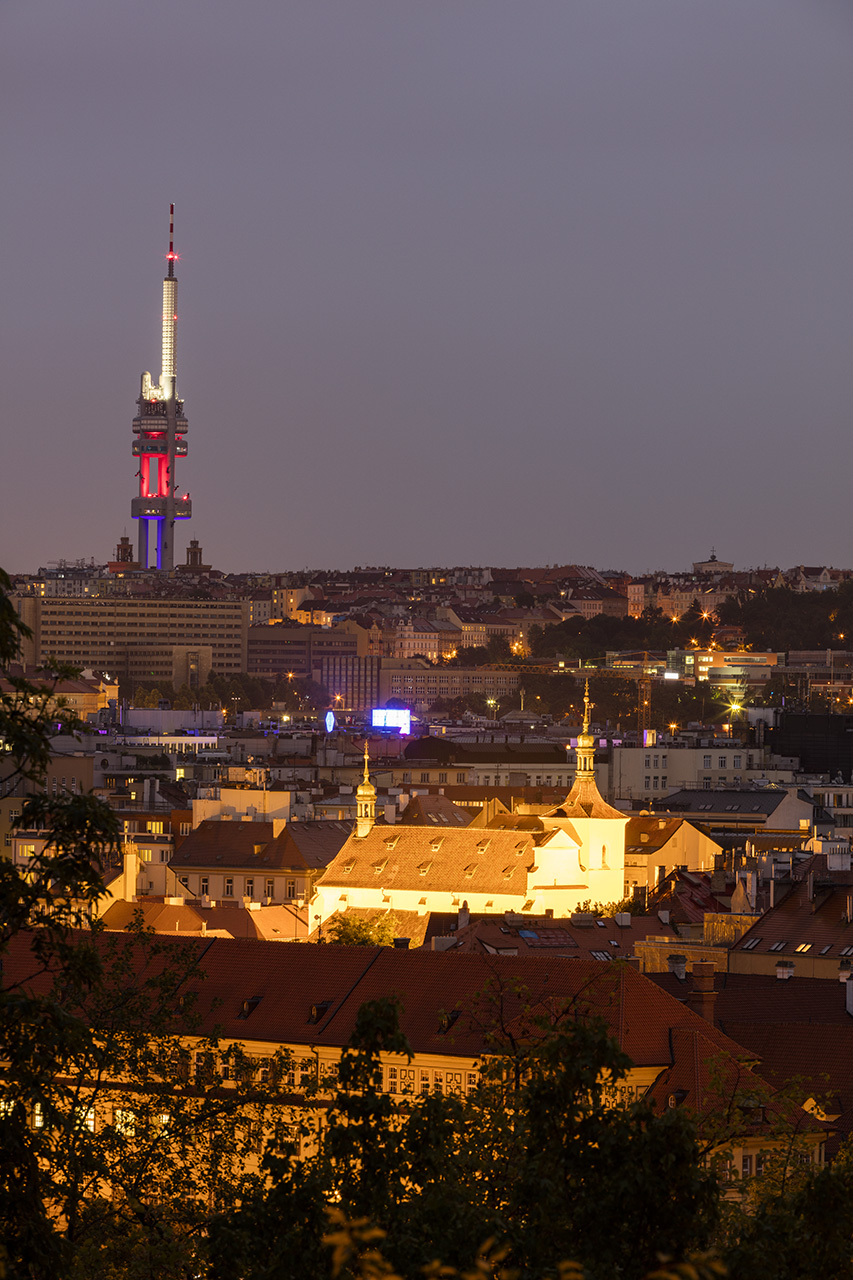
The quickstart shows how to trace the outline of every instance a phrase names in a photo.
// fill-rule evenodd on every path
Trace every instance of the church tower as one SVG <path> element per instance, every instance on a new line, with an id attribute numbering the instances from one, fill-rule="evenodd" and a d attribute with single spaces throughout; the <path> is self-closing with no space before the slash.
<path id="1" fill-rule="evenodd" d="M 365 837 L 371 830 L 375 821 L 376 788 L 370 783 L 368 770 L 369 764 L 368 742 L 365 738 L 364 757 L 364 772 L 363 779 L 356 791 L 357 812 L 356 829 L 355 835 L 359 838 Z"/>
<path id="2" fill-rule="evenodd" d="M 576 750 L 577 764 L 573 785 L 565 801 L 541 819 L 545 829 L 560 829 L 576 839 L 579 846 L 581 867 L 589 877 L 589 897 L 594 901 L 605 902 L 620 901 L 624 895 L 625 831 L 629 817 L 607 803 L 598 790 L 595 775 L 595 739 L 590 730 L 589 686 L 587 681 L 584 697 L 584 717 L 582 731 L 578 737 Z"/>

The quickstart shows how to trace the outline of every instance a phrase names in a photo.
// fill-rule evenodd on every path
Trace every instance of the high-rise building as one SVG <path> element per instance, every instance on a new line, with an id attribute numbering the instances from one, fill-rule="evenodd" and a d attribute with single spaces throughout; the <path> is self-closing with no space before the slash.
<path id="1" fill-rule="evenodd" d="M 139 459 L 139 496 L 132 499 L 131 514 L 138 522 L 138 563 L 143 570 L 149 568 L 149 524 L 154 521 L 156 528 L 156 569 L 171 571 L 174 566 L 174 528 L 176 519 L 187 519 L 192 515 L 189 495 L 179 497 L 175 479 L 175 458 L 187 456 L 186 434 L 188 427 L 183 401 L 177 398 L 176 364 L 177 282 L 174 269 L 178 256 L 174 251 L 174 203 L 170 207 L 170 235 L 167 274 L 163 281 L 163 295 L 160 381 L 155 385 L 148 370 L 142 374 L 137 416 L 133 422 L 133 456 Z"/>

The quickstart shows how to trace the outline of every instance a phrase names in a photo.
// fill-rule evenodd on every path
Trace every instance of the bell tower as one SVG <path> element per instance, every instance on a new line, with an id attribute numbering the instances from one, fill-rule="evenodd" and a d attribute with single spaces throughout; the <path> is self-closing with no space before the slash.
<path id="1" fill-rule="evenodd" d="M 361 838 L 365 837 L 373 827 L 375 819 L 376 790 L 369 780 L 369 762 L 368 743 L 365 739 L 364 756 L 364 773 L 362 781 L 357 789 L 356 798 L 357 817 L 355 837 Z"/>

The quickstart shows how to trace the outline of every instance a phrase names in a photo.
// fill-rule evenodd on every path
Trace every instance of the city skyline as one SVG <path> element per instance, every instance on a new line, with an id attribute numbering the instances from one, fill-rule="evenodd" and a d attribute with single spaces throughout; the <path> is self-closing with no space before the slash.
<path id="1" fill-rule="evenodd" d="M 18 573 L 62 557 L 107 561 L 128 520 L 128 406 L 156 348 L 166 205 L 176 202 L 182 256 L 180 393 L 194 422 L 192 462 L 181 473 L 195 500 L 193 530 L 211 564 L 226 571 L 377 564 L 594 564 L 635 573 L 687 566 L 714 546 L 737 566 L 850 563 L 845 487 L 853 397 L 853 279 L 848 230 L 853 187 L 848 141 L 853 114 L 849 61 L 853 19 L 842 5 L 645 3 L 430 6 L 410 12 L 368 0 L 349 12 L 302 5 L 118 10 L 87 0 L 72 12 L 52 0 L 7 12 L 0 94 L 16 128 L 5 149 L 10 200 L 1 216 L 10 253 L 5 292 L 4 385 L 15 484 L 4 495 L 0 563 Z M 147 88 L 163 40 L 180 72 L 162 96 Z"/>

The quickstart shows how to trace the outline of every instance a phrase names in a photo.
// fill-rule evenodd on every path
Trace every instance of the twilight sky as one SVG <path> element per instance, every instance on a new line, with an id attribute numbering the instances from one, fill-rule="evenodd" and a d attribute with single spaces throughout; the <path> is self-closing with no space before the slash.
<path id="1" fill-rule="evenodd" d="M 175 201 L 179 285 L 178 383 L 189 416 L 189 459 L 178 464 L 178 484 L 191 492 L 196 516 L 179 530 L 177 560 L 194 535 L 217 568 L 281 570 L 308 566 L 587 563 L 636 571 L 685 567 L 711 550 L 738 564 L 852 563 L 850 500 L 853 399 L 853 8 L 846 0 L 163 0 L 4 0 L 0 20 L 4 272 L 0 302 L 4 437 L 0 564 L 19 572 L 61 557 L 110 558 L 136 493 L 131 426 L 143 368 L 159 376 L 159 312 L 170 199 Z"/>

